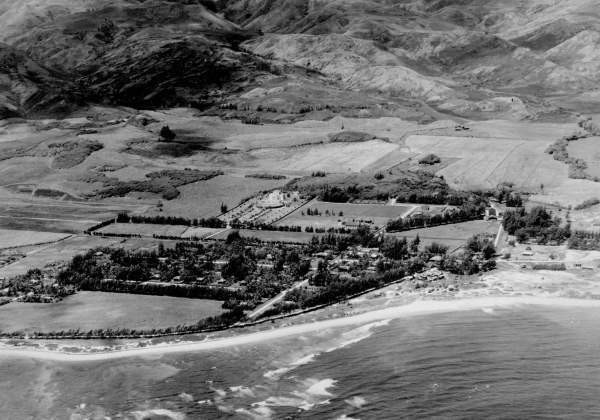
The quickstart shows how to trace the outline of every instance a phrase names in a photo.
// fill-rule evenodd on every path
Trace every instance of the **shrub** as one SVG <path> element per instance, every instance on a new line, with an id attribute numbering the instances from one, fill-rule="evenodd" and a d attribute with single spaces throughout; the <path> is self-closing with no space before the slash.
<path id="1" fill-rule="evenodd" d="M 434 154 L 428 154 L 419 160 L 419 164 L 424 165 L 434 165 L 440 163 L 441 163 L 441 158 Z"/>
<path id="2" fill-rule="evenodd" d="M 163 126 L 160 131 L 160 136 L 163 140 L 167 141 L 171 141 L 175 139 L 176 138 L 176 134 L 172 131 L 168 125 L 167 126 Z"/>
<path id="3" fill-rule="evenodd" d="M 600 204 L 600 199 L 596 198 L 593 198 L 586 200 L 582 203 L 574 207 L 575 210 L 581 210 L 589 208 L 594 206 Z"/>

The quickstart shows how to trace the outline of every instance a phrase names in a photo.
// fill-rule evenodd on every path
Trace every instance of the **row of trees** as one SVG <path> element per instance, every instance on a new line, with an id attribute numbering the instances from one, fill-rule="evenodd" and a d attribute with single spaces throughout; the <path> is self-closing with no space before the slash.
<path id="1" fill-rule="evenodd" d="M 485 210 L 485 204 L 476 205 L 472 203 L 468 203 L 455 210 L 450 210 L 440 214 L 428 215 L 430 214 L 421 214 L 411 217 L 395 219 L 388 222 L 387 227 L 387 232 L 395 232 L 436 226 L 446 224 L 456 223 L 473 220 L 481 219 L 482 214 Z"/>
<path id="2" fill-rule="evenodd" d="M 162 215 L 152 216 L 130 215 L 126 213 L 119 213 L 116 219 L 117 223 L 128 223 L 151 224 L 174 225 L 194 226 L 214 228 L 225 228 L 227 223 L 215 217 L 190 219 L 182 217 L 170 216 L 160 216 Z"/>

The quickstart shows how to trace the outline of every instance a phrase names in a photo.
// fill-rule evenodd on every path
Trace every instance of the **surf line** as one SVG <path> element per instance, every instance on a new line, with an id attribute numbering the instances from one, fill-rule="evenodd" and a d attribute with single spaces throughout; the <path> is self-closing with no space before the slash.
<path id="1" fill-rule="evenodd" d="M 64 362 L 88 362 L 135 357 L 156 356 L 167 354 L 205 351 L 252 344 L 267 343 L 272 340 L 280 339 L 327 329 L 407 317 L 461 311 L 482 310 L 487 308 L 529 305 L 537 305 L 557 307 L 591 307 L 600 308 L 600 300 L 551 297 L 520 296 L 518 297 L 484 297 L 448 300 L 421 300 L 405 305 L 370 311 L 356 315 L 282 327 L 256 332 L 194 342 L 160 344 L 151 346 L 110 351 L 77 353 L 52 350 L 23 348 L 7 345 L 0 345 L 0 356 L 11 356 L 15 357 Z"/>

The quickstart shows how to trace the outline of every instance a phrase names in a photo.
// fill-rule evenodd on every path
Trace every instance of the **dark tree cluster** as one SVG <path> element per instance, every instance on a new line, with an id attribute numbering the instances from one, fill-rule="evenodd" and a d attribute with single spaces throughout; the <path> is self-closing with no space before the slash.
<path id="1" fill-rule="evenodd" d="M 181 217 L 171 216 L 152 216 L 130 215 L 126 213 L 119 213 L 117 217 L 117 223 L 129 223 L 148 224 L 171 225 L 195 226 L 215 228 L 225 228 L 227 223 L 215 217 L 195 219 L 189 219 Z"/>
<path id="2" fill-rule="evenodd" d="M 600 232 L 573 231 L 569 239 L 568 244 L 569 248 L 573 249 L 582 250 L 600 250 Z"/>
<path id="3" fill-rule="evenodd" d="M 438 214 L 430 215 L 426 214 L 405 218 L 401 218 L 389 221 L 387 225 L 387 232 L 393 232 L 403 231 L 437 226 L 445 224 L 450 224 L 481 219 L 482 215 L 485 210 L 485 205 L 482 203 L 478 205 L 472 203 L 468 203 L 457 209 L 444 212 L 443 214 Z"/>
<path id="4" fill-rule="evenodd" d="M 542 206 L 538 206 L 531 209 L 528 213 L 523 207 L 513 211 L 508 211 L 504 216 L 503 222 L 504 228 L 510 235 L 515 235 L 518 241 L 522 243 L 530 240 L 534 240 L 541 244 L 545 244 L 549 242 L 562 243 L 570 237 L 570 225 L 562 226 L 560 218 L 555 217 Z"/>

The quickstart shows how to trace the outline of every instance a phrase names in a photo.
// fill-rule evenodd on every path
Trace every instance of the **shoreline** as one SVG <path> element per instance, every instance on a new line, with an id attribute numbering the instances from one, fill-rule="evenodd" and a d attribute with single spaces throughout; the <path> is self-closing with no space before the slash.
<path id="1" fill-rule="evenodd" d="M 56 350 L 27 348 L 0 343 L 0 356 L 62 362 L 89 362 L 119 359 L 132 357 L 159 356 L 170 354 L 213 350 L 242 345 L 257 344 L 271 340 L 280 339 L 327 329 L 414 316 L 420 316 L 451 312 L 476 310 L 480 309 L 529 305 L 563 307 L 591 307 L 600 308 L 600 300 L 528 295 L 526 296 L 506 296 L 457 298 L 450 300 L 418 300 L 407 304 L 371 310 L 359 314 L 286 326 L 255 332 L 243 332 L 232 336 L 206 339 L 202 341 L 190 342 L 157 344 L 144 347 L 121 349 L 110 351 L 84 352 L 77 353 Z"/>

